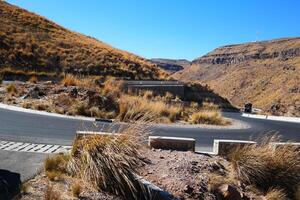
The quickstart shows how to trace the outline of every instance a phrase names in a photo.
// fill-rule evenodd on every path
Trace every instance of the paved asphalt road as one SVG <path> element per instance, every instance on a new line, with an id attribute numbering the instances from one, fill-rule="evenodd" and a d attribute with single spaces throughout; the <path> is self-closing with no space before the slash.
<path id="1" fill-rule="evenodd" d="M 72 119 L 67 119 L 40 115 L 1 109 L 0 110 L 0 140 L 15 141 L 52 144 L 71 145 L 75 135 L 76 130 L 103 130 L 110 124 L 104 123 L 83 121 Z M 242 121 L 250 126 L 250 128 L 244 129 L 216 129 L 202 128 L 162 126 L 153 126 L 154 135 L 186 137 L 191 137 L 196 139 L 196 143 L 197 149 L 206 150 L 210 148 L 213 143 L 213 139 L 239 139 L 246 140 L 252 138 L 256 138 L 270 132 L 277 133 L 283 136 L 283 139 L 287 140 L 300 141 L 300 123 L 284 122 L 259 119 L 241 117 L 240 113 L 224 113 L 225 116 L 231 118 Z"/>
<path id="2" fill-rule="evenodd" d="M 19 142 L 25 142 L 51 144 L 67 145 L 71 145 L 75 135 L 76 130 L 103 130 L 111 124 L 100 123 L 53 117 L 1 109 L 0 110 L 0 140 Z M 256 138 L 266 133 L 271 132 L 281 134 L 285 140 L 292 140 L 296 142 L 300 142 L 300 123 L 283 122 L 259 119 L 247 118 L 241 117 L 240 113 L 224 113 L 224 115 L 230 118 L 242 121 L 250 126 L 250 128 L 244 129 L 215 129 L 201 128 L 162 126 L 153 126 L 154 135 L 186 137 L 191 137 L 196 139 L 196 150 L 211 151 L 212 149 L 213 139 L 233 139 L 246 140 L 252 138 Z M 43 160 L 48 154 L 39 154 L 19 152 L 0 151 L 0 169 L 10 170 L 20 174 L 22 180 L 27 179 L 33 175 L 40 166 L 41 168 Z"/>

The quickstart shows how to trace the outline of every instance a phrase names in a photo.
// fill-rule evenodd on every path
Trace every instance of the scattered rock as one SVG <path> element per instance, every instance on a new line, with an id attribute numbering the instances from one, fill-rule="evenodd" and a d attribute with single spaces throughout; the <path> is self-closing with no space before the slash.
<path id="1" fill-rule="evenodd" d="M 185 185 L 184 188 L 184 192 L 188 194 L 191 194 L 193 192 L 194 188 L 193 188 L 189 185 Z"/>
<path id="2" fill-rule="evenodd" d="M 29 98 L 36 99 L 40 99 L 42 97 L 46 95 L 46 94 L 39 86 L 35 86 L 29 90 L 27 94 L 25 94 L 24 99 Z"/>
<path id="3" fill-rule="evenodd" d="M 78 94 L 78 92 L 77 87 L 71 87 L 71 90 L 69 91 L 69 95 L 74 98 L 77 98 Z"/>

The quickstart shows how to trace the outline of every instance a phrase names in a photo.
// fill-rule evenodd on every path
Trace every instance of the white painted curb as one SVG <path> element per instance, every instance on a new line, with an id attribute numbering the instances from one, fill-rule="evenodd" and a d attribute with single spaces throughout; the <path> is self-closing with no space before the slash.
<path id="1" fill-rule="evenodd" d="M 292 117 L 276 116 L 266 115 L 262 115 L 250 114 L 244 113 L 243 112 L 242 117 L 246 117 L 260 119 L 270 120 L 279 121 L 289 122 L 300 123 L 300 118 L 298 117 Z"/>
<path id="2" fill-rule="evenodd" d="M 16 106 L 9 105 L 1 103 L 0 104 L 0 108 L 9 110 L 14 111 L 27 113 L 40 115 L 47 116 L 63 118 L 67 119 L 71 119 L 87 121 L 94 121 L 97 119 L 89 117 L 75 116 L 71 116 L 60 114 L 54 113 L 50 113 L 45 111 L 41 111 L 29 109 L 24 108 Z"/>

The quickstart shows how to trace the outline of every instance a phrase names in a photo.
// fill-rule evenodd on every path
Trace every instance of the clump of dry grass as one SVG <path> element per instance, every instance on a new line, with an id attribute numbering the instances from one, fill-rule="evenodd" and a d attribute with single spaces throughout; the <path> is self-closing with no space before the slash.
<path id="1" fill-rule="evenodd" d="M 38 80 L 37 76 L 34 75 L 30 77 L 28 81 L 31 83 L 32 83 L 36 84 L 38 81 Z"/>
<path id="2" fill-rule="evenodd" d="M 141 147 L 141 135 L 145 134 L 144 130 L 130 127 L 122 129 L 120 135 L 95 135 L 86 137 L 78 138 L 73 145 L 72 156 L 68 166 L 69 171 L 75 176 L 80 178 L 93 185 L 97 189 L 106 191 L 123 197 L 126 199 L 139 199 L 143 193 L 144 189 L 137 178 L 135 174 L 140 166 L 144 163 L 143 159 L 139 152 L 139 148 Z"/>
<path id="3" fill-rule="evenodd" d="M 48 184 L 47 184 L 45 189 L 44 192 L 44 200 L 61 200 L 61 196 L 60 196 L 59 192 L 55 191 L 52 185 Z"/>
<path id="4" fill-rule="evenodd" d="M 62 78 L 61 84 L 67 87 L 68 86 L 72 86 L 89 87 L 94 87 L 95 85 L 95 84 L 91 78 L 79 78 L 71 74 L 66 74 L 63 79 Z"/>
<path id="5" fill-rule="evenodd" d="M 230 121 L 223 118 L 220 112 L 216 111 L 197 111 L 199 112 L 194 112 L 191 117 L 190 122 L 193 124 L 202 124 L 219 125 L 228 125 L 231 123 Z"/>
<path id="6" fill-rule="evenodd" d="M 272 188 L 276 188 L 284 190 L 288 196 L 292 197 L 298 188 L 296 188 L 300 181 L 300 149 L 295 146 L 289 145 L 280 146 L 276 148 L 270 144 L 274 141 L 274 137 L 270 137 L 272 138 L 262 140 L 264 141 L 258 145 L 250 145 L 243 147 L 237 149 L 231 152 L 229 159 L 231 161 L 234 172 L 236 175 L 237 179 L 246 184 L 254 185 L 261 190 L 266 192 Z"/>
<path id="7" fill-rule="evenodd" d="M 61 82 L 64 86 L 76 86 L 80 84 L 80 80 L 75 77 L 74 75 L 68 74 L 66 75 L 65 76 Z"/>
<path id="8" fill-rule="evenodd" d="M 47 176 L 51 181 L 61 179 L 62 175 L 65 173 L 67 173 L 67 166 L 69 159 L 69 155 L 65 154 L 58 154 L 51 157 L 46 158 L 45 162 L 44 163 L 44 169 Z"/>
<path id="9" fill-rule="evenodd" d="M 104 82 L 102 91 L 104 95 L 109 95 L 113 97 L 114 98 L 119 98 L 121 95 L 124 88 L 124 82 L 113 77 L 110 77 L 106 78 L 105 82 Z"/>
<path id="10" fill-rule="evenodd" d="M 142 97 L 134 96 L 123 95 L 120 100 L 119 105 L 119 113 L 118 118 L 122 121 L 126 121 L 130 122 L 138 120 L 147 116 L 150 118 L 155 120 L 155 122 L 173 122 L 178 119 L 180 118 L 182 108 L 181 107 L 169 105 L 161 101 L 154 101 L 146 100 L 148 99 Z"/>
<path id="11" fill-rule="evenodd" d="M 268 200 L 288 200 L 287 196 L 284 190 L 280 189 L 276 189 L 276 188 L 274 189 L 270 189 L 265 196 L 265 199 Z"/>
<path id="12" fill-rule="evenodd" d="M 6 86 L 6 90 L 8 94 L 9 93 L 11 95 L 13 95 L 17 93 L 17 89 L 15 85 L 14 84 L 10 84 Z"/>

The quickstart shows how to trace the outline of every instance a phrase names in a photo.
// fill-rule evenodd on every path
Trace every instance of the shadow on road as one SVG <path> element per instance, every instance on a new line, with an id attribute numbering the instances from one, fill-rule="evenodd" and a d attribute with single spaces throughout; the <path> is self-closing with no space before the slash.
<path id="1" fill-rule="evenodd" d="M 7 200 L 12 199 L 12 197 L 19 193 L 21 182 L 21 177 L 19 173 L 12 172 L 7 170 L 4 170 L 0 169 L 0 199 L 3 200 Z"/>

